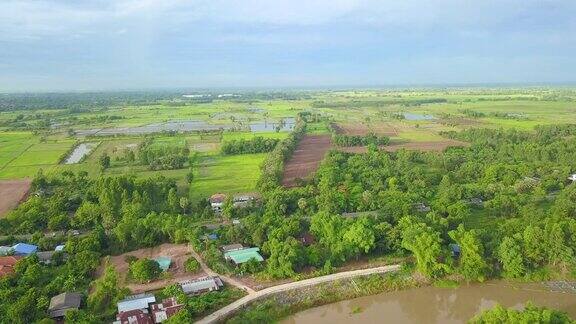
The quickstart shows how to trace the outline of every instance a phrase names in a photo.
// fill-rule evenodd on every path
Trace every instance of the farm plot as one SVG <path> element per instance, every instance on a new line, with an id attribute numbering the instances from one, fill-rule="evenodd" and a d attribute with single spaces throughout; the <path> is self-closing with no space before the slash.
<path id="1" fill-rule="evenodd" d="M 194 178 L 190 186 L 190 197 L 194 200 L 206 198 L 215 193 L 221 193 L 232 194 L 255 191 L 257 181 L 260 175 L 260 166 L 266 156 L 265 152 L 256 154 L 247 154 L 227 156 L 216 154 L 207 154 L 201 157 L 195 167 Z"/>
<path id="2" fill-rule="evenodd" d="M 440 152 L 444 150 L 449 147 L 464 147 L 469 146 L 469 143 L 464 142 L 455 140 L 446 139 L 441 141 L 425 141 L 393 144 L 386 146 L 379 147 L 383 150 L 390 152 L 395 152 L 402 149 L 410 150 L 429 151 L 435 151 Z M 350 153 L 366 153 L 368 148 L 359 146 L 357 147 L 341 147 L 337 149 L 340 151 Z"/>
<path id="3" fill-rule="evenodd" d="M 313 173 L 317 170 L 326 153 L 331 147 L 331 136 L 327 135 L 306 135 L 299 143 L 290 160 L 285 164 L 282 183 L 284 187 L 293 187 L 297 186 L 298 179 L 304 179 Z"/>
<path id="4" fill-rule="evenodd" d="M 5 181 L 0 181 L 0 218 L 4 215 L 9 211 L 14 208 L 22 201 L 25 199 L 30 189 L 31 184 L 31 180 L 7 180 Z"/>
<path id="5" fill-rule="evenodd" d="M 393 137 L 398 136 L 398 132 L 396 128 L 386 123 L 382 123 L 367 125 L 363 123 L 357 123 L 353 124 L 347 123 L 343 123 L 339 124 L 333 124 L 333 127 L 337 133 L 350 136 L 363 136 L 372 133 L 377 135 L 384 136 Z"/>
<path id="6" fill-rule="evenodd" d="M 109 258 L 110 264 L 114 266 L 120 275 L 121 284 L 125 284 L 130 289 L 132 293 L 139 293 L 156 290 L 175 283 L 205 276 L 204 272 L 200 271 L 196 273 L 186 272 L 184 264 L 186 260 L 192 257 L 190 249 L 187 244 L 163 244 L 157 247 L 140 249 Z M 169 257 L 172 262 L 168 271 L 166 278 L 144 284 L 132 283 L 127 282 L 127 276 L 129 269 L 129 265 L 126 261 L 126 256 L 133 256 L 139 259 L 143 258 L 154 259 L 161 257 Z M 99 272 L 102 272 L 104 265 L 103 263 Z"/>

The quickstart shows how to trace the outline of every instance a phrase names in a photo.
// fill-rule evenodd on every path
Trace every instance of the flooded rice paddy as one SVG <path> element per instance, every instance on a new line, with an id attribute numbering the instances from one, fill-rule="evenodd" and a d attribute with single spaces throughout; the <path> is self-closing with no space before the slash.
<path id="1" fill-rule="evenodd" d="M 207 131 L 241 129 L 245 128 L 253 132 L 259 132 L 280 131 L 284 132 L 293 130 L 295 123 L 295 118 L 286 118 L 279 121 L 259 121 L 243 123 L 239 125 L 229 124 L 213 124 L 198 120 L 174 121 L 170 121 L 159 123 L 155 123 L 141 126 L 129 127 L 117 127 L 82 130 L 77 130 L 76 134 L 80 136 L 99 136 L 122 135 L 140 135 L 167 132 L 182 132 Z"/>
<path id="2" fill-rule="evenodd" d="M 81 143 L 76 147 L 66 159 L 63 164 L 74 164 L 78 163 L 94 149 L 98 144 L 99 143 Z"/>

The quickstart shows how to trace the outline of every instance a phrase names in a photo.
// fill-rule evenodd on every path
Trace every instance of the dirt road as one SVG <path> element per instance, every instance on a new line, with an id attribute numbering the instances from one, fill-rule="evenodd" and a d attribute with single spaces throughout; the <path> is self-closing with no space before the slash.
<path id="1" fill-rule="evenodd" d="M 228 318 L 231 314 L 244 307 L 256 300 L 276 293 L 306 287 L 337 280 L 369 275 L 374 274 L 399 271 L 401 265 L 391 265 L 373 268 L 343 272 L 333 274 L 275 286 L 258 291 L 252 291 L 246 296 L 224 307 L 196 322 L 201 324 L 216 323 L 220 322 Z"/>
<path id="2" fill-rule="evenodd" d="M 221 278 L 225 282 L 242 290 L 246 291 L 250 295 L 256 292 L 251 288 L 232 278 L 221 274 L 217 273 L 207 266 L 200 255 L 194 250 L 192 246 L 190 246 L 191 253 L 194 258 L 198 261 L 203 271 L 209 276 L 217 276 Z"/>

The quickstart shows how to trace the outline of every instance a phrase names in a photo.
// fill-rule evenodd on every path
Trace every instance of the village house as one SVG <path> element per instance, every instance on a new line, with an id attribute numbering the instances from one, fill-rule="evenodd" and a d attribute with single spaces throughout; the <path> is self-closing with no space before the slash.
<path id="1" fill-rule="evenodd" d="M 50 318 L 62 320 L 68 310 L 76 310 L 80 308 L 82 298 L 82 294 L 73 292 L 66 292 L 53 297 L 52 298 L 49 305 L 48 311 Z"/>
<path id="2" fill-rule="evenodd" d="M 194 280 L 190 280 L 179 283 L 184 293 L 190 295 L 198 295 L 207 292 L 214 291 L 218 290 L 223 287 L 223 283 L 219 277 L 214 277 L 209 276 L 201 278 Z"/>
<path id="3" fill-rule="evenodd" d="M 178 303 L 175 297 L 171 297 L 162 301 L 162 303 L 154 304 L 150 305 L 150 311 L 152 315 L 152 319 L 154 323 L 161 323 L 174 315 L 184 308 L 184 305 Z"/>
<path id="4" fill-rule="evenodd" d="M 573 182 L 576 182 L 576 173 L 572 174 L 568 177 L 568 181 L 569 180 Z"/>
<path id="5" fill-rule="evenodd" d="M 226 195 L 219 193 L 212 195 L 209 199 L 210 204 L 214 212 L 218 214 L 222 212 L 222 210 L 224 203 L 226 199 Z"/>
<path id="6" fill-rule="evenodd" d="M 225 252 L 224 254 L 225 260 L 233 263 L 237 266 L 243 263 L 247 262 L 252 259 L 256 260 L 258 262 L 264 261 L 264 259 L 259 253 L 260 249 L 257 247 L 252 248 L 242 248 L 242 249 Z"/>
<path id="7" fill-rule="evenodd" d="M 116 321 L 112 324 L 153 324 L 152 319 L 147 309 L 134 309 L 136 310 L 127 311 L 117 314 Z"/>
<path id="8" fill-rule="evenodd" d="M 236 208 L 245 208 L 251 206 L 256 199 L 257 199 L 257 195 L 253 194 L 243 194 L 241 195 L 237 195 L 233 197 L 233 206 Z"/>
<path id="9" fill-rule="evenodd" d="M 19 256 L 3 256 L 1 257 L 0 258 L 0 277 L 6 276 L 14 273 L 14 267 L 19 260 L 23 258 Z"/>
<path id="10" fill-rule="evenodd" d="M 149 312 L 150 305 L 156 302 L 155 296 L 151 294 L 144 293 L 130 296 L 117 303 L 118 312 L 116 320 L 113 324 L 153 324 L 152 318 Z"/>
<path id="11" fill-rule="evenodd" d="M 149 307 L 149 305 L 156 302 L 155 296 L 151 294 L 143 293 L 141 294 L 133 295 L 128 297 L 121 301 L 117 303 L 118 313 L 126 312 L 139 309 L 143 310 L 147 310 Z"/>

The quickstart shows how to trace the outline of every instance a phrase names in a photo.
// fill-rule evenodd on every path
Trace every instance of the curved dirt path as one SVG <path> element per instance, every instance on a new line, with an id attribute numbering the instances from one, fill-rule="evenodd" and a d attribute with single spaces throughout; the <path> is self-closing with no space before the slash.
<path id="1" fill-rule="evenodd" d="M 315 285 L 336 280 L 363 276 L 380 273 L 394 272 L 400 270 L 400 265 L 391 265 L 373 268 L 349 271 L 298 281 L 271 287 L 258 291 L 252 291 L 246 296 L 220 309 L 196 322 L 202 324 L 217 323 L 226 319 L 231 314 L 256 300 L 276 293 Z"/>
<path id="2" fill-rule="evenodd" d="M 217 276 L 221 278 L 225 282 L 236 287 L 245 291 L 250 295 L 255 293 L 255 290 L 232 278 L 228 276 L 217 273 L 207 266 L 200 255 L 199 255 L 190 244 L 190 250 L 192 255 L 199 263 L 203 271 L 209 276 Z"/>

